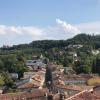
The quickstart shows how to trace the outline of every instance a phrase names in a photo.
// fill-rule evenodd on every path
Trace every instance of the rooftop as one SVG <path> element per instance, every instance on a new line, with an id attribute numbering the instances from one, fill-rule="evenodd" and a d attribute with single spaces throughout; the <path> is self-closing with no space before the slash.
<path id="1" fill-rule="evenodd" d="M 17 87 L 22 89 L 23 88 L 29 88 L 36 87 L 40 87 L 42 85 L 38 83 L 33 81 L 30 81 L 26 83 L 19 86 Z"/>
<path id="2" fill-rule="evenodd" d="M 82 86 L 70 85 L 57 85 L 54 87 L 59 87 L 60 88 L 72 90 L 81 91 L 85 90 L 89 91 L 89 90 L 93 89 L 93 86 Z"/>
<path id="3" fill-rule="evenodd" d="M 45 72 L 44 71 L 41 71 L 37 72 L 24 72 L 24 74 L 45 74 Z"/>
<path id="4" fill-rule="evenodd" d="M 38 89 L 36 90 L 31 90 L 30 92 L 26 92 L 14 93 L 1 94 L 0 97 L 1 100 L 13 100 L 15 97 L 15 100 L 22 100 L 22 98 L 26 97 L 27 99 L 32 98 L 36 97 L 34 98 L 43 97 L 45 92 L 46 93 L 48 94 L 49 90 L 48 92 L 48 89 Z"/>

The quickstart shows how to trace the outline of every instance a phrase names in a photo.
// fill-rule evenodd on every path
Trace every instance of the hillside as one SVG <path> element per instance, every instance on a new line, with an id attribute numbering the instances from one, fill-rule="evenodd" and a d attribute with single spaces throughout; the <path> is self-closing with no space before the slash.
<path id="1" fill-rule="evenodd" d="M 70 39 L 64 40 L 44 40 L 34 41 L 28 44 L 25 44 L 13 45 L 13 47 L 7 48 L 1 48 L 0 51 L 0 55 L 11 54 L 13 54 L 19 51 L 24 53 L 27 54 L 27 53 L 31 54 L 33 51 L 35 54 L 39 53 L 43 53 L 43 52 L 48 50 L 49 49 L 56 47 L 60 48 L 63 47 L 70 45 L 79 44 L 84 45 L 83 50 L 84 48 L 84 51 L 92 49 L 96 49 L 100 48 L 100 37 L 99 35 L 93 36 L 95 35 L 90 36 L 92 35 L 81 34 L 79 34 L 74 37 Z"/>

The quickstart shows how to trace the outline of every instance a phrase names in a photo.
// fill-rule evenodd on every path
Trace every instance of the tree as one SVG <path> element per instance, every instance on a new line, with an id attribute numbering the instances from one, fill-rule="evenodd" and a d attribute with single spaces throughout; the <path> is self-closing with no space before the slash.
<path id="1" fill-rule="evenodd" d="M 88 65 L 82 65 L 77 68 L 77 72 L 78 74 L 81 73 L 89 74 L 90 73 L 90 69 Z"/>
<path id="2" fill-rule="evenodd" d="M 10 76 L 8 71 L 4 72 L 3 70 L 2 74 L 4 77 L 4 81 L 6 86 L 9 82 L 10 78 L 9 76 Z"/>
<path id="3" fill-rule="evenodd" d="M 63 62 L 63 66 L 66 67 L 70 66 L 69 65 L 69 63 L 66 57 L 65 57 Z"/>
<path id="4" fill-rule="evenodd" d="M 73 61 L 73 56 L 67 56 L 67 59 L 69 63 L 72 63 Z"/>
<path id="5" fill-rule="evenodd" d="M 9 88 L 7 92 L 8 93 L 14 93 L 14 89 L 10 88 Z"/>
<path id="6" fill-rule="evenodd" d="M 0 75 L 0 86 L 3 86 L 5 84 L 4 81 L 4 77 Z"/>
<path id="7" fill-rule="evenodd" d="M 4 69 L 4 65 L 2 61 L 0 59 L 0 68 L 1 70 Z"/>
<path id="8" fill-rule="evenodd" d="M 96 61 L 94 60 L 93 59 L 92 68 L 92 73 L 97 73 L 96 65 Z"/>
<path id="9" fill-rule="evenodd" d="M 63 73 L 68 75 L 68 74 L 67 72 L 65 68 L 63 72 L 65 72 Z"/>
<path id="10" fill-rule="evenodd" d="M 27 67 L 23 67 L 19 69 L 18 74 L 18 78 L 19 80 L 22 76 L 23 78 L 23 73 L 25 72 L 29 72 L 29 69 L 25 68 Z"/>

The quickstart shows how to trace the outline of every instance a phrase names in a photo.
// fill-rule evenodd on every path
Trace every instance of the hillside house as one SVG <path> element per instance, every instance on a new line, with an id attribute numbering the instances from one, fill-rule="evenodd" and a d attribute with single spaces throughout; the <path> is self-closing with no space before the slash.
<path id="1" fill-rule="evenodd" d="M 18 74 L 16 73 L 9 73 L 11 77 L 12 76 L 14 79 L 18 79 Z"/>
<path id="2" fill-rule="evenodd" d="M 30 66 L 34 68 L 34 65 L 38 64 L 39 66 L 43 66 L 47 65 L 41 62 L 43 61 L 39 59 L 37 60 L 27 60 L 26 63 L 26 67 Z"/>
<path id="3" fill-rule="evenodd" d="M 32 56 L 32 60 L 37 60 L 38 58 L 38 56 Z"/>
<path id="4" fill-rule="evenodd" d="M 80 48 L 84 46 L 82 45 L 69 45 L 68 48 L 71 47 L 75 47 Z"/>
<path id="5" fill-rule="evenodd" d="M 77 57 L 77 53 L 75 52 L 69 52 L 73 57 Z"/>
<path id="6" fill-rule="evenodd" d="M 92 50 L 88 51 L 89 53 L 95 55 L 99 54 L 99 50 Z"/>

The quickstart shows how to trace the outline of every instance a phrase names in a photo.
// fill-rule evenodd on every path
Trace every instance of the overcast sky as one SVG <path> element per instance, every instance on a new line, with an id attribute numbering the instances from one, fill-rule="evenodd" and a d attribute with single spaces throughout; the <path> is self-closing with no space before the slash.
<path id="1" fill-rule="evenodd" d="M 74 36 L 81 33 L 92 34 L 100 34 L 100 0 L 0 0 L 0 47 L 4 46 L 2 45 L 7 45 L 11 46 L 20 44 L 29 43 L 35 40 L 53 39 L 56 40 L 64 39 L 65 40 Z"/>

